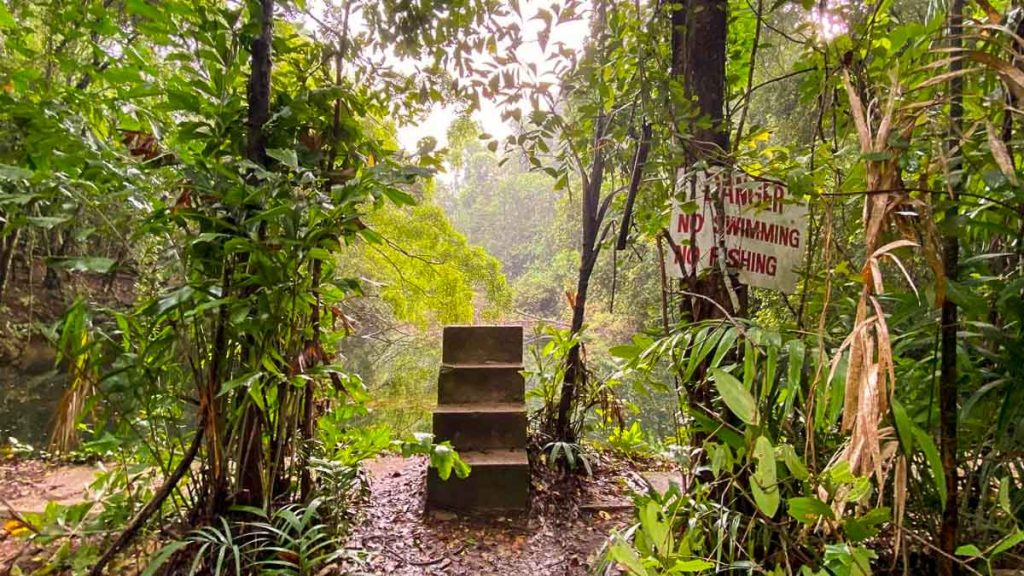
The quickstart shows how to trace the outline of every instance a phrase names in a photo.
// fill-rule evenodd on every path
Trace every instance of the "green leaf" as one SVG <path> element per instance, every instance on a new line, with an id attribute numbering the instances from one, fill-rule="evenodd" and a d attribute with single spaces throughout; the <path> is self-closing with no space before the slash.
<path id="1" fill-rule="evenodd" d="M 668 571 L 669 574 L 680 573 L 702 572 L 716 567 L 716 563 L 703 559 L 693 559 L 689 560 L 678 562 L 671 567 Z"/>
<path id="2" fill-rule="evenodd" d="M 1016 528 L 1014 533 L 1009 534 L 998 543 L 992 550 L 989 558 L 992 558 L 1009 550 L 1024 542 L 1024 531 L 1022 531 L 1018 528 Z"/>
<path id="3" fill-rule="evenodd" d="M 795 449 L 792 445 L 784 444 L 779 447 L 779 451 L 783 461 L 791 474 L 800 481 L 806 481 L 810 477 L 810 473 L 800 458 L 796 453 Z"/>
<path id="4" fill-rule="evenodd" d="M 51 265 L 56 268 L 79 272 L 108 273 L 114 266 L 116 261 L 112 259 L 104 257 L 72 257 L 54 261 Z"/>
<path id="5" fill-rule="evenodd" d="M 956 548 L 954 554 L 958 556 L 976 557 L 980 557 L 983 553 L 976 545 L 972 544 L 965 544 L 967 545 L 962 545 Z"/>
<path id="6" fill-rule="evenodd" d="M 988 302 L 978 293 L 977 289 L 965 286 L 961 283 L 949 280 L 946 285 L 946 296 L 953 302 L 971 314 L 976 315 L 984 316 L 988 308 Z"/>
<path id="7" fill-rule="evenodd" d="M 727 406 L 740 420 L 749 425 L 757 425 L 759 420 L 755 400 L 748 390 L 732 375 L 717 368 L 712 368 L 711 370 L 716 388 Z"/>
<path id="8" fill-rule="evenodd" d="M 667 556 L 672 553 L 671 532 L 670 527 L 667 522 L 660 520 L 658 514 L 660 509 L 657 503 L 653 501 L 648 501 L 638 512 L 641 528 L 649 540 L 654 544 L 655 548 L 660 556 Z"/>
<path id="9" fill-rule="evenodd" d="M 893 397 L 891 407 L 895 425 L 900 442 L 905 454 L 908 458 L 912 456 L 913 452 L 913 431 L 914 425 L 903 406 Z"/>
<path id="10" fill-rule="evenodd" d="M 1013 514 L 1010 502 L 1009 494 L 1010 480 L 1008 476 L 1004 476 L 1000 481 L 998 496 L 998 502 L 1001 509 L 1009 515 Z"/>
<path id="11" fill-rule="evenodd" d="M 297 155 L 294 149 L 267 149 L 266 153 L 270 157 L 280 162 L 293 170 L 298 170 L 298 164 Z"/>
<path id="12" fill-rule="evenodd" d="M 787 342 L 788 356 L 787 384 L 789 393 L 786 399 L 786 413 L 790 413 L 790 409 L 794 400 L 799 393 L 802 374 L 805 361 L 806 352 L 804 342 L 798 339 L 794 339 Z"/>
<path id="13" fill-rule="evenodd" d="M 636 358 L 642 350 L 635 346 L 630 344 L 626 344 L 622 345 L 614 346 L 608 349 L 608 354 L 614 357 L 630 360 Z"/>
<path id="14" fill-rule="evenodd" d="M 812 524 L 818 521 L 822 517 L 830 519 L 834 519 L 834 514 L 832 510 L 826 503 L 815 497 L 796 497 L 787 499 L 787 513 L 800 522 L 806 524 Z"/>
<path id="15" fill-rule="evenodd" d="M 411 195 L 399 189 L 391 187 L 384 187 L 382 190 L 383 194 L 390 200 L 397 205 L 414 205 L 417 203 L 415 198 Z"/>
<path id="16" fill-rule="evenodd" d="M 880 525 L 889 520 L 891 516 L 891 510 L 887 507 L 881 507 L 872 509 L 860 517 L 848 518 L 844 520 L 844 531 L 847 537 L 854 542 L 859 542 L 878 535 Z"/>
<path id="17" fill-rule="evenodd" d="M 146 0 L 126 0 L 125 7 L 128 13 L 144 17 L 157 22 L 163 18 L 160 12 L 156 7 L 159 3 L 152 4 Z"/>
<path id="18" fill-rule="evenodd" d="M 453 452 L 450 447 L 443 445 L 438 445 L 433 448 L 430 457 L 430 464 L 437 469 L 439 477 L 443 480 L 448 480 L 454 467 L 454 461 Z"/>
<path id="19" fill-rule="evenodd" d="M 750 479 L 750 485 L 756 505 L 766 516 L 771 517 L 775 515 L 780 504 L 780 496 L 777 481 L 777 473 L 773 446 L 766 437 L 760 436 L 756 441 L 752 456 L 757 462 L 755 472 Z"/>
<path id="20" fill-rule="evenodd" d="M 31 178 L 33 174 L 31 171 L 15 166 L 0 164 L 0 180 L 14 181 L 19 180 L 27 180 Z M 2 1 L 0 1 L 0 5 L 4 5 Z M 0 20 L 2 20 L 2 14 L 0 14 Z"/>
<path id="21" fill-rule="evenodd" d="M 933 482 L 940 498 L 943 510 L 946 504 L 946 484 L 944 471 L 939 453 L 929 433 L 914 425 L 913 430 L 913 434 L 915 441 L 921 448 L 924 453 L 932 473 L 933 478 Z"/>
<path id="22" fill-rule="evenodd" d="M 630 575 L 635 576 L 647 576 L 649 573 L 643 565 L 635 550 L 619 535 L 615 534 L 613 537 L 613 542 L 609 550 L 611 557 L 620 565 L 625 568 Z"/>
<path id="23" fill-rule="evenodd" d="M 309 250 L 308 257 L 313 260 L 319 260 L 326 261 L 331 259 L 331 254 L 327 249 L 316 247 Z"/>
<path id="24" fill-rule="evenodd" d="M 69 217 L 27 217 L 26 220 L 32 225 L 36 227 L 46 229 L 48 230 L 67 221 Z"/>
<path id="25" fill-rule="evenodd" d="M 463 479 L 469 476 L 471 472 L 471 467 L 463 460 L 456 453 L 453 458 L 453 469 L 458 479 Z"/>
<path id="26" fill-rule="evenodd" d="M 145 569 L 141 572 L 139 576 L 151 576 L 156 573 L 159 569 L 173 554 L 191 544 L 191 542 L 186 540 L 178 540 L 170 543 L 159 550 L 148 563 Z M 0 0 L 0 7 L 4 3 Z"/>

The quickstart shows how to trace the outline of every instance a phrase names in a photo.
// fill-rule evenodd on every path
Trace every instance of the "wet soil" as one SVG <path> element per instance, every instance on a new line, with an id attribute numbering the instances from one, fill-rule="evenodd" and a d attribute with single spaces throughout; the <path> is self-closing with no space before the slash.
<path id="1" fill-rule="evenodd" d="M 647 488 L 644 479 L 630 464 L 605 457 L 597 458 L 594 477 L 563 477 L 547 469 L 534 470 L 531 509 L 526 513 L 500 516 L 468 517 L 441 512 L 424 513 L 426 461 L 421 458 L 384 457 L 369 463 L 370 493 L 367 505 L 349 537 L 347 548 L 360 551 L 361 561 L 348 567 L 356 573 L 400 575 L 462 575 L 543 576 L 588 574 L 613 530 L 624 530 L 633 522 L 630 493 Z"/>

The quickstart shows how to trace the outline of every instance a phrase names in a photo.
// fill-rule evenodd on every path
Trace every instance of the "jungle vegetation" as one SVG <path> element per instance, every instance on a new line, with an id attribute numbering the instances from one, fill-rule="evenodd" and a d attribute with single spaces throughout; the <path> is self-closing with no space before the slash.
<path id="1" fill-rule="evenodd" d="M 567 474 L 587 474 L 587 455 L 598 449 L 671 458 L 683 473 L 684 486 L 635 498 L 636 526 L 613 534 L 594 573 L 981 574 L 1024 566 L 1024 112 L 1024 8 L 1013 0 L 740 0 L 368 1 L 260 0 L 0 0 L 0 324 L 13 335 L 36 331 L 53 342 L 66 380 L 49 449 L 117 462 L 104 477 L 103 508 L 48 509 L 37 538 L 60 542 L 72 525 L 94 535 L 56 549 L 53 568 L 97 575 L 140 564 L 144 572 L 313 574 L 337 560 L 362 462 L 388 449 L 427 455 L 445 476 L 472 474 L 448 445 L 434 443 L 416 421 L 375 420 L 367 409 L 426 392 L 437 355 L 429 336 L 444 324 L 524 321 L 537 326 L 529 375 L 534 445 Z M 807 247 L 793 294 L 741 286 L 731 268 L 676 280 L 665 269 L 671 204 L 688 202 L 676 175 L 716 166 L 785 184 L 807 207 Z M 16 285 L 59 293 L 67 305 L 54 322 L 14 322 Z M 460 109 L 443 146 L 431 137 L 404 151 L 397 136 L 439 105 Z M 496 106 L 511 129 L 506 136 L 474 120 L 474 110 Z M 115 304 L 96 295 L 126 282 L 131 304 Z M 572 22 L 590 31 L 578 48 L 563 34 Z"/>

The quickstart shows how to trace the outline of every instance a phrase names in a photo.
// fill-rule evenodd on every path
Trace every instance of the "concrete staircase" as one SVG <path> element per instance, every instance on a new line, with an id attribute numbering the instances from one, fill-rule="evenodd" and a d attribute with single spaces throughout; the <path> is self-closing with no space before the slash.
<path id="1" fill-rule="evenodd" d="M 449 326 L 444 329 L 442 362 L 438 385 L 438 405 L 433 415 L 433 429 L 436 442 L 450 441 L 462 458 L 472 469 L 470 476 L 460 480 L 453 475 L 446 481 L 441 480 L 433 468 L 427 472 L 427 509 L 445 509 L 470 512 L 480 511 L 525 510 L 528 505 L 530 477 L 526 451 L 527 435 L 526 407 L 524 402 L 525 384 L 522 374 L 523 336 L 521 326 Z"/>

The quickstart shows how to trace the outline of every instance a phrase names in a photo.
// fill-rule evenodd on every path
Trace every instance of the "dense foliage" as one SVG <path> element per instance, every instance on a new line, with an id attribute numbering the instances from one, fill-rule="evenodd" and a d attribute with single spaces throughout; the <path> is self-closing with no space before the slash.
<path id="1" fill-rule="evenodd" d="M 99 573 L 134 542 L 153 573 L 314 573 L 344 558 L 334 550 L 360 486 L 358 463 L 385 450 L 424 454 L 447 476 L 473 473 L 450 448 L 421 434 L 437 360 L 435 332 L 442 324 L 514 321 L 538 326 L 528 371 L 535 443 L 546 462 L 580 473 L 592 473 L 588 452 L 603 447 L 626 457 L 666 455 L 683 471 L 681 487 L 635 496 L 636 525 L 611 535 L 595 571 L 637 574 L 745 572 L 854 575 L 882 572 L 987 572 L 1024 563 L 1024 192 L 1021 188 L 1024 8 L 1011 1 L 754 2 L 749 0 L 492 2 L 117 1 L 51 2 L 0 0 L 0 312 L 6 329 L 41 332 L 55 345 L 66 383 L 56 418 L 52 449 L 119 463 L 100 479 L 103 509 L 53 507 L 38 519 L 40 542 L 103 533 L 57 549 L 51 567 Z M 665 268 L 671 203 L 687 204 L 676 173 L 722 165 L 783 183 L 808 206 L 808 245 L 795 294 L 741 288 L 725 277 L 668 279 Z M 444 149 L 425 138 L 415 151 L 401 151 L 395 134 L 435 105 L 461 105 Z M 52 327 L 12 320 L 45 289 L 67 304 Z M 488 100 L 515 129 L 494 138 L 471 115 Z M 728 15 L 722 34 L 684 25 L 707 9 Z M 558 35 L 582 21 L 591 31 L 578 50 Z M 687 51 L 717 47 L 725 66 L 718 71 Z M 103 295 L 127 283 L 130 304 L 112 302 Z M 717 74 L 721 91 L 710 95 L 699 81 Z M 156 514 L 170 527 L 159 535 L 146 522 Z"/>

